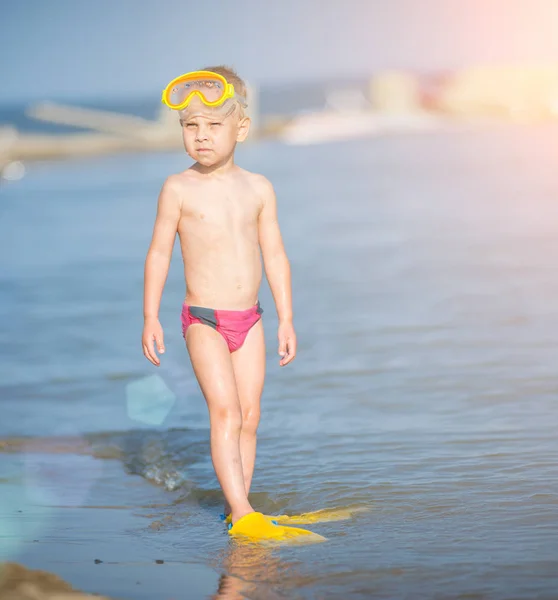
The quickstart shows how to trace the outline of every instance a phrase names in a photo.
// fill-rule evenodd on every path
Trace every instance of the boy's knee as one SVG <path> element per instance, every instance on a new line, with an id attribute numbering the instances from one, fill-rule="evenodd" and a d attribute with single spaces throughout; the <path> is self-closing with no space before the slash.
<path id="1" fill-rule="evenodd" d="M 259 423 L 260 417 L 260 411 L 255 409 L 250 410 L 246 411 L 242 414 L 242 432 L 248 434 L 256 434 Z"/>
<path id="2" fill-rule="evenodd" d="M 210 417 L 213 424 L 217 426 L 225 428 L 232 431 L 241 431 L 243 424 L 242 414 L 239 408 L 233 407 L 216 407 L 211 413 Z"/>

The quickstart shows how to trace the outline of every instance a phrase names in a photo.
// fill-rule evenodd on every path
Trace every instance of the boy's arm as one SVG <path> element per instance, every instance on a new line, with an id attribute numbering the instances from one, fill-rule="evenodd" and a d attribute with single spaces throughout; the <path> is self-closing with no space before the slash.
<path id="1" fill-rule="evenodd" d="M 164 286 L 167 278 L 181 211 L 181 202 L 177 182 L 170 176 L 163 186 L 159 195 L 157 213 L 151 242 L 146 258 L 144 272 L 144 332 L 143 339 L 144 353 L 149 360 L 158 366 L 159 361 L 153 350 L 153 340 L 155 340 L 159 352 L 164 352 L 163 334 L 158 319 L 159 310 Z"/>
<path id="2" fill-rule="evenodd" d="M 282 358 L 280 362 L 282 367 L 294 359 L 296 352 L 296 337 L 293 325 L 292 292 L 290 263 L 286 254 L 278 221 L 276 195 L 270 182 L 263 178 L 262 187 L 262 195 L 263 205 L 259 215 L 258 230 L 259 242 L 261 250 L 266 274 L 275 303 L 279 322 L 279 353 Z"/>

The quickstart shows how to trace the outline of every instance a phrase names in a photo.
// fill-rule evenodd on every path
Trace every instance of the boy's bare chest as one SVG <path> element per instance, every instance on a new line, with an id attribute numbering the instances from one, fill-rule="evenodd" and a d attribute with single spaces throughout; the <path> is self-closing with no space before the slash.
<path id="1" fill-rule="evenodd" d="M 259 200 L 250 189 L 243 194 L 231 191 L 224 191 L 218 194 L 213 194 L 191 199 L 183 208 L 183 216 L 188 227 L 219 229 L 244 228 L 256 225 L 260 208 Z"/>

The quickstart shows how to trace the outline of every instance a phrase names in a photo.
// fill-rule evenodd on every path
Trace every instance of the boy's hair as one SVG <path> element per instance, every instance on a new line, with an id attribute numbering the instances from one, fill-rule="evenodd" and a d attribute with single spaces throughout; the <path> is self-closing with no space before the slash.
<path id="1" fill-rule="evenodd" d="M 233 68 L 223 65 L 215 66 L 206 67 L 202 70 L 211 71 L 218 74 L 223 76 L 229 83 L 233 84 L 236 92 L 241 95 L 246 99 L 247 91 L 245 82 L 243 80 L 236 72 Z"/>

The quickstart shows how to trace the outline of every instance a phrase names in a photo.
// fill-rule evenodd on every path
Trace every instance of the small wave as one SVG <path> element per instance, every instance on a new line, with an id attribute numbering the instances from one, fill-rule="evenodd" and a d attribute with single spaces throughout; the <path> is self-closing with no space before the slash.
<path id="1" fill-rule="evenodd" d="M 89 434 L 81 436 L 31 437 L 19 437 L 0 439 L 0 453 L 10 453 L 81 454 L 107 460 L 120 460 L 128 473 L 140 476 L 153 484 L 161 486 L 170 491 L 177 490 L 188 481 L 187 471 L 192 465 L 199 464 L 204 465 L 208 462 L 209 452 L 208 432 L 202 430 L 172 429 L 167 431 L 146 430 Z"/>

